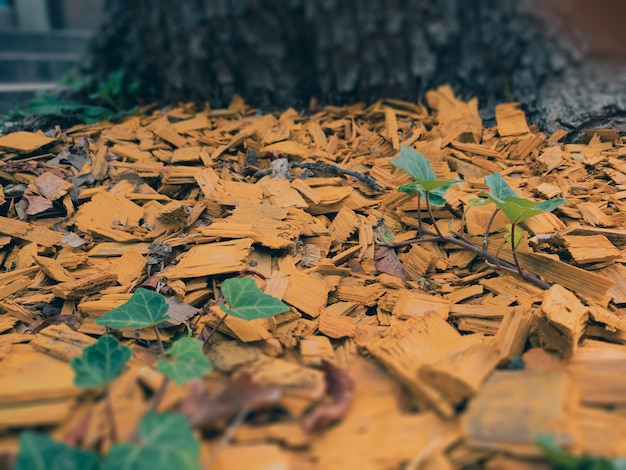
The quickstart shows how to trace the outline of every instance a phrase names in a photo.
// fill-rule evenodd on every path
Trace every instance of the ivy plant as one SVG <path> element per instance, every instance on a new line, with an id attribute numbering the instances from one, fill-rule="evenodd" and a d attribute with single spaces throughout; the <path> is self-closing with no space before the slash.
<path id="1" fill-rule="evenodd" d="M 103 470 L 155 470 L 188 469 L 192 470 L 200 468 L 200 445 L 193 433 L 186 419 L 178 413 L 148 413 L 141 420 L 138 427 L 138 437 L 137 442 L 120 443 L 113 446 L 104 461 Z"/>

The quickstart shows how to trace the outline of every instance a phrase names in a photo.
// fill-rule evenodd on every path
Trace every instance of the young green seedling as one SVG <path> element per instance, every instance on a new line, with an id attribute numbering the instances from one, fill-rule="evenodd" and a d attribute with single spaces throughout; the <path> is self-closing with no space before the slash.
<path id="1" fill-rule="evenodd" d="M 432 206 L 441 206 L 445 204 L 444 194 L 448 189 L 461 180 L 438 180 L 432 169 L 430 162 L 419 152 L 405 146 L 400 146 L 401 155 L 391 160 L 392 164 L 402 169 L 407 173 L 414 178 L 414 182 L 399 187 L 398 191 L 410 193 L 418 192 L 418 220 L 420 233 L 422 231 L 420 211 L 420 202 L 422 198 L 425 201 L 431 221 L 439 237 L 443 240 L 443 236 L 433 216 Z"/>
<path id="2" fill-rule="evenodd" d="M 530 200 L 521 197 L 511 189 L 500 173 L 494 173 L 484 177 L 485 183 L 491 192 L 480 191 L 480 196 L 484 196 L 486 199 L 475 199 L 469 202 L 473 205 L 480 205 L 494 203 L 497 207 L 496 211 L 500 210 L 506 215 L 510 222 L 507 226 L 507 236 L 504 240 L 511 242 L 512 253 L 516 267 L 520 275 L 524 275 L 517 254 L 517 248 L 522 237 L 522 233 L 518 225 L 534 216 L 547 212 L 550 212 L 559 206 L 568 202 L 564 199 L 556 199 L 540 202 Z M 489 227 L 488 226 L 485 236 L 488 236 Z"/>

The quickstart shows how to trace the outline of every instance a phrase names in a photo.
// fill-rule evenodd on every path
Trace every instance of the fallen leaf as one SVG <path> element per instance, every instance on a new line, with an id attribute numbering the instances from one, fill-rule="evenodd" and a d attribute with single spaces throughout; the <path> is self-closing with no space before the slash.
<path id="1" fill-rule="evenodd" d="M 22 196 L 28 201 L 28 207 L 26 210 L 26 215 L 36 215 L 46 211 L 53 207 L 53 203 L 49 200 L 44 197 L 38 195 L 32 194 Z"/>
<path id="2" fill-rule="evenodd" d="M 393 248 L 385 247 L 379 247 L 376 251 L 374 258 L 376 262 L 375 266 L 378 271 L 397 277 L 405 281 L 409 280 L 410 277 L 403 267 L 397 256 L 395 251 Z"/>
<path id="3" fill-rule="evenodd" d="M 190 382 L 189 391 L 181 405 L 180 411 L 189 421 L 192 427 L 199 427 L 203 429 L 210 429 L 215 427 L 218 422 L 225 420 L 229 420 L 238 413 L 241 409 L 246 408 L 253 410 L 269 406 L 277 402 L 281 395 L 280 388 L 260 385 L 252 380 L 252 374 L 246 371 L 234 376 L 221 392 L 211 397 L 205 391 L 201 381 L 197 380 Z"/>
<path id="4" fill-rule="evenodd" d="M 315 408 L 302 419 L 301 424 L 306 433 L 310 433 L 323 430 L 342 418 L 348 410 L 353 399 L 355 385 L 354 381 L 345 371 L 326 359 L 322 359 L 322 366 L 325 376 L 327 391 L 330 398 L 330 403 L 322 403 Z"/>

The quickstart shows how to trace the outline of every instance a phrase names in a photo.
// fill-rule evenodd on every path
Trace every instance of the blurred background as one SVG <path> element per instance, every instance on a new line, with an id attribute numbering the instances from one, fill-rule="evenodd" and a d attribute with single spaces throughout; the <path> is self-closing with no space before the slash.
<path id="1" fill-rule="evenodd" d="M 59 79 L 76 65 L 87 49 L 90 39 L 103 18 L 104 0 L 0 0 L 0 115 L 19 104 L 24 104 L 35 95 L 36 91 L 52 88 Z"/>

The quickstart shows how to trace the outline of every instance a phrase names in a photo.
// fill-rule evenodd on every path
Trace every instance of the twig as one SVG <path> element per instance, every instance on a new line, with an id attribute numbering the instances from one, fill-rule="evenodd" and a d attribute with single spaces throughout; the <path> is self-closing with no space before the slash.
<path id="1" fill-rule="evenodd" d="M 346 175 L 351 176 L 363 182 L 376 191 L 381 191 L 382 189 L 378 183 L 370 176 L 354 171 L 345 169 L 335 165 L 322 162 L 307 163 L 305 162 L 300 163 L 294 162 L 291 167 L 308 169 L 310 170 L 329 173 L 339 175 Z"/>
<path id="2" fill-rule="evenodd" d="M 251 409 L 250 404 L 248 404 L 242 408 L 231 422 L 220 439 L 210 455 L 203 463 L 203 470 L 208 470 L 215 461 L 220 451 L 228 445 L 233 438 L 237 429 L 244 421 Z"/>

